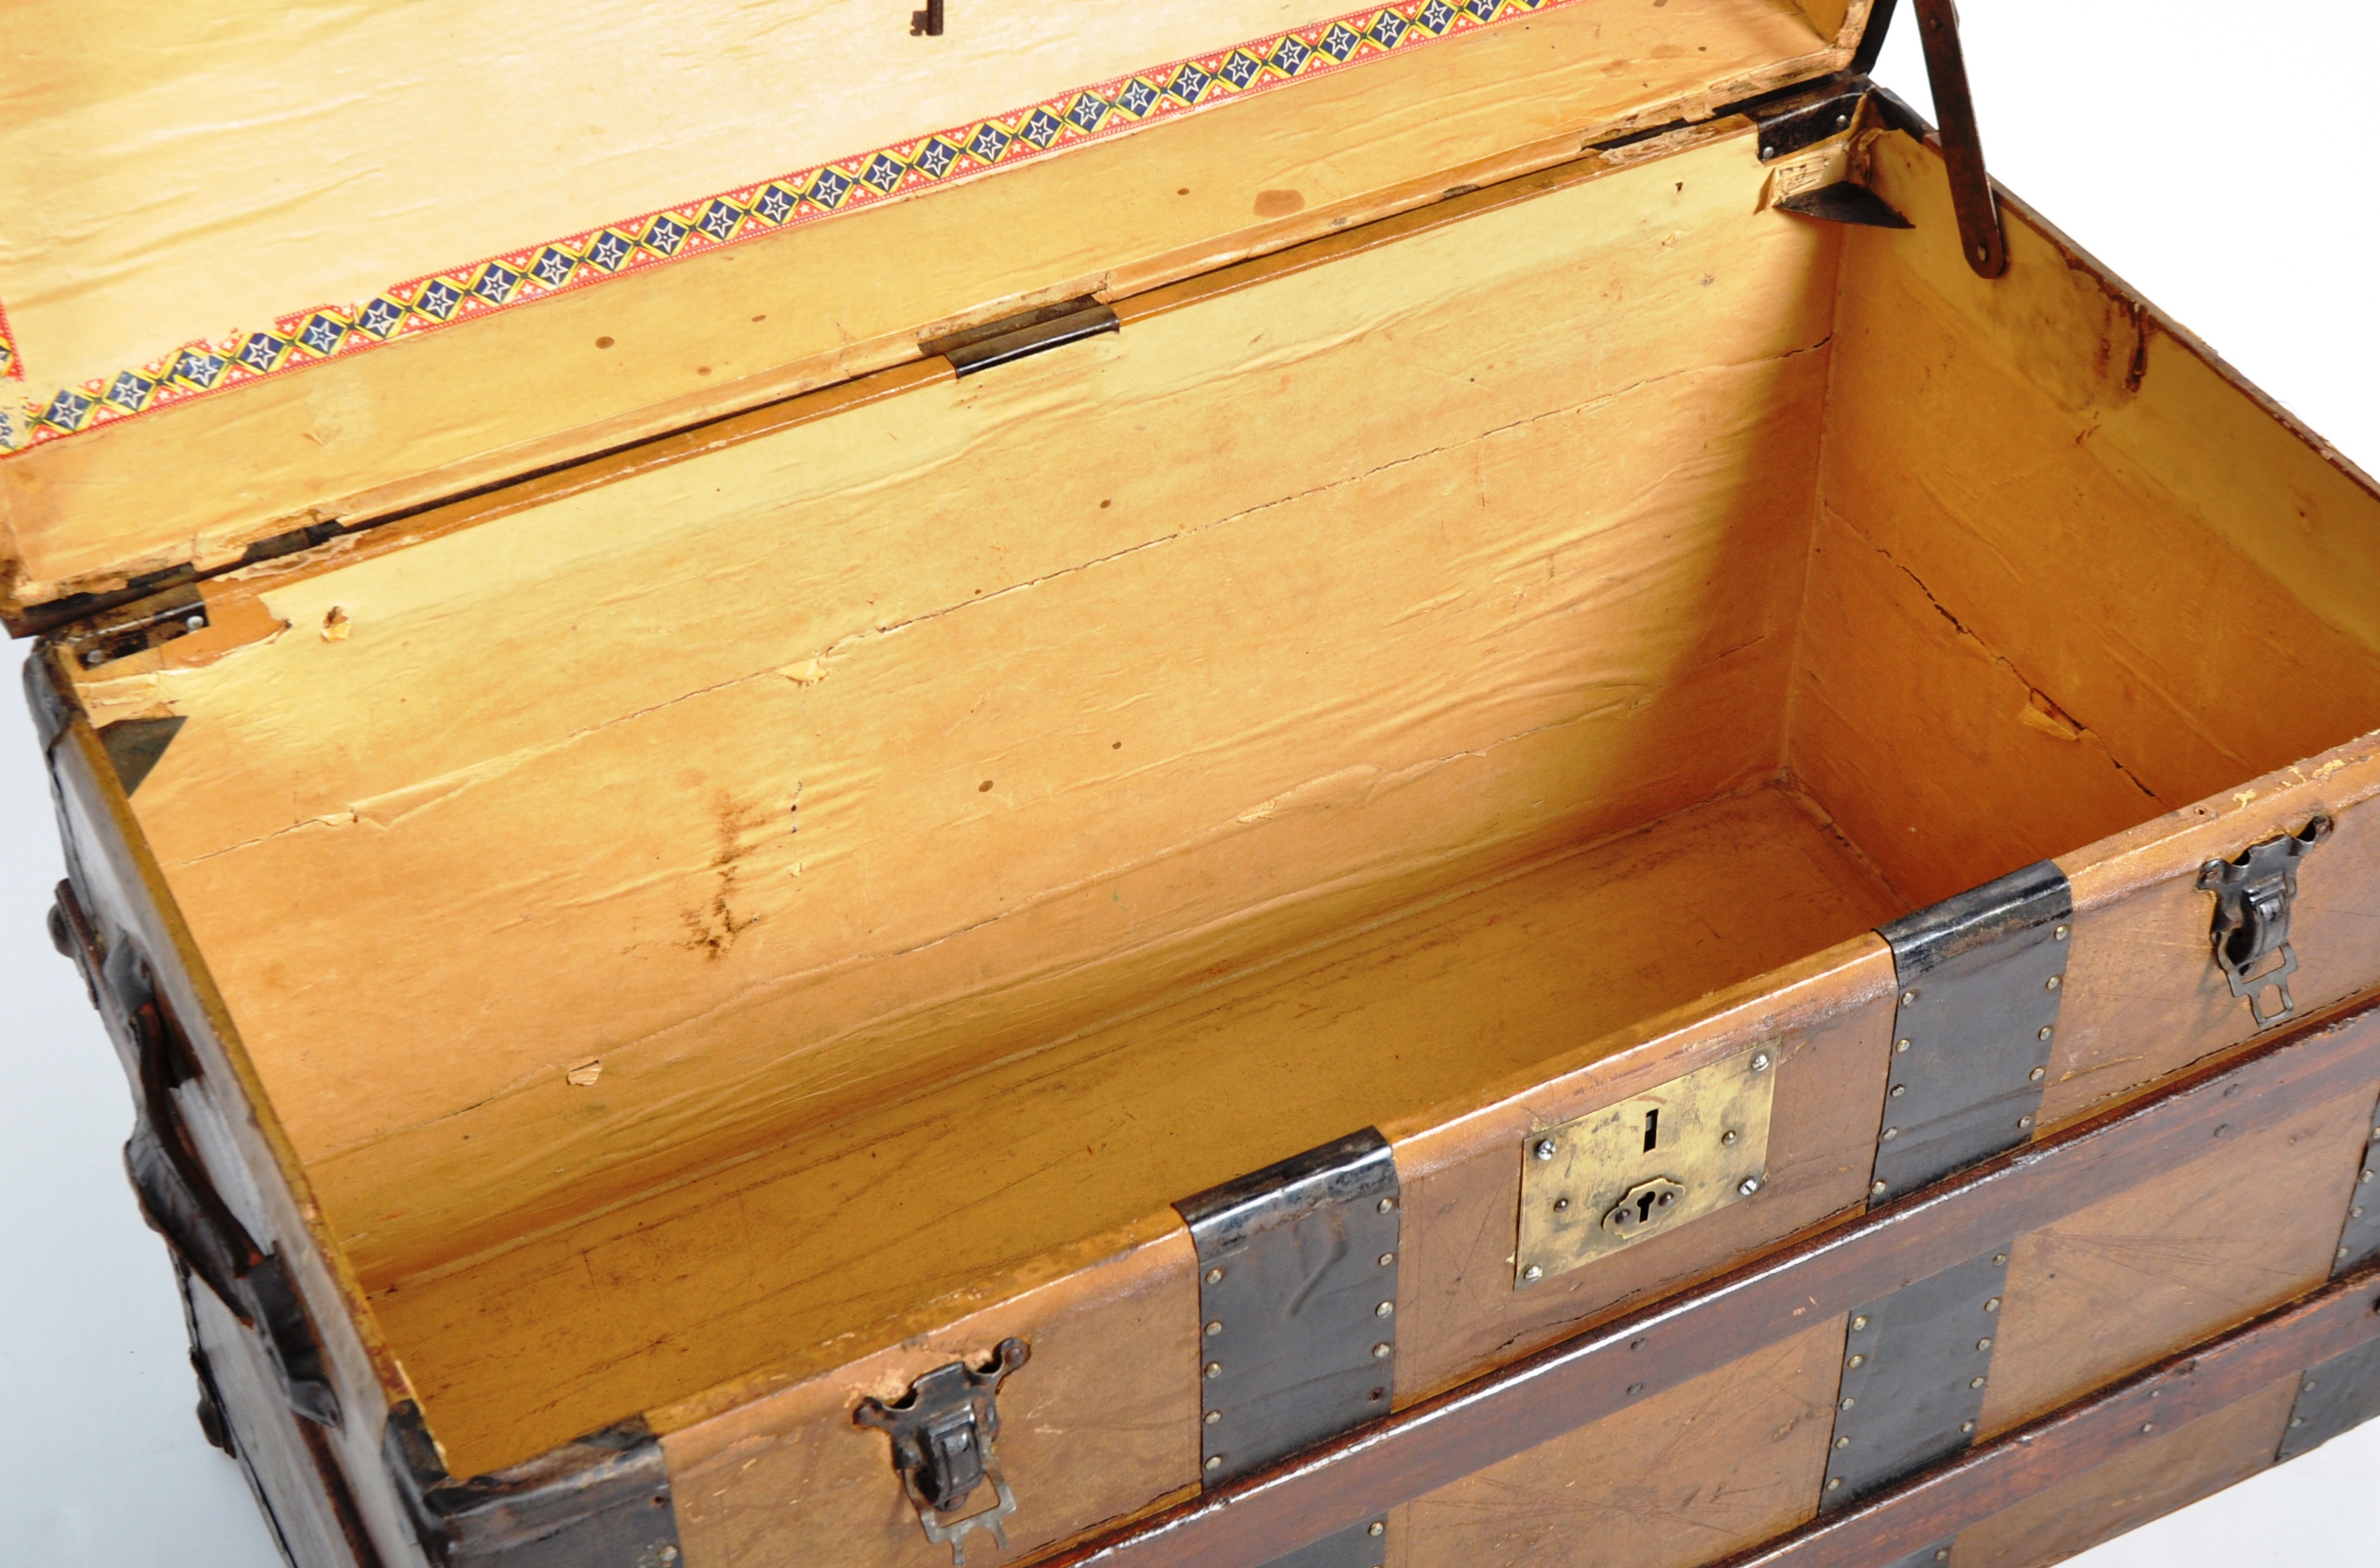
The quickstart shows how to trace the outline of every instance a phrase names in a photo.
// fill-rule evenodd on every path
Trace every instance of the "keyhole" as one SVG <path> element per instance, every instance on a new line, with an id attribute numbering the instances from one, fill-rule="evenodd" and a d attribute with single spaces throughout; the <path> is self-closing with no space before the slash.
<path id="1" fill-rule="evenodd" d="M 1651 1152 L 1656 1149 L 1658 1141 L 1658 1110 L 1647 1111 L 1645 1118 L 1643 1149 L 1644 1152 Z"/>
<path id="2" fill-rule="evenodd" d="M 1655 1194 L 1647 1193 L 1638 1200 L 1639 1222 L 1648 1222 L 1650 1214 L 1656 1203 Z"/>

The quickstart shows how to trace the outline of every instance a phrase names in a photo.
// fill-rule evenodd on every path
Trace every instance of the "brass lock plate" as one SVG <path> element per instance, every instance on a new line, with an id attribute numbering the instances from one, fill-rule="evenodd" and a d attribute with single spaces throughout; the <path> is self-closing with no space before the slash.
<path id="1" fill-rule="evenodd" d="M 1521 1209 L 1514 1282 L 1523 1289 L 1755 1195 L 1764 1183 L 1779 1049 L 1772 1039 L 1663 1085 L 1646 1094 L 1528 1135 L 1521 1149 Z"/>

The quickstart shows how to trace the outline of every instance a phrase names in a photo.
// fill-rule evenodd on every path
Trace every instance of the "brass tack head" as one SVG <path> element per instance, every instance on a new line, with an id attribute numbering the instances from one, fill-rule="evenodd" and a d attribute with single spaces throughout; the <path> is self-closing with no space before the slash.
<path id="1" fill-rule="evenodd" d="M 1852 1328 L 1854 1331 L 1866 1330 L 1869 1320 L 1865 1315 L 1859 1315 L 1852 1318 Z"/>
<path id="2" fill-rule="evenodd" d="M 2005 1265 L 2008 1260 L 2008 1255 L 2004 1253 L 1997 1253 L 1994 1258 L 1995 1266 Z"/>
<path id="3" fill-rule="evenodd" d="M 1210 1410 L 1206 1413 L 1204 1418 L 1205 1424 L 1211 1426 L 1218 1423 L 1221 1417 L 1221 1412 L 1218 1410 Z"/>
<path id="4" fill-rule="evenodd" d="M 1855 1397 L 1846 1397 L 1840 1401 L 1840 1408 L 1845 1410 L 1852 1408 L 1855 1403 Z"/>
<path id="5" fill-rule="evenodd" d="M 1835 1439 L 1834 1445 L 1838 1450 L 1850 1446 L 1851 1439 L 1847 1436 L 1840 1436 Z"/>
<path id="6" fill-rule="evenodd" d="M 1395 1261 L 1395 1254 L 1390 1252 L 1381 1254 L 1378 1260 L 1379 1267 L 1389 1267 L 1393 1265 Z"/>
<path id="7" fill-rule="evenodd" d="M 1887 1127 L 1882 1134 L 1882 1139 L 1888 1141 L 1897 1138 L 1900 1131 L 1895 1127 Z"/>
<path id="8" fill-rule="evenodd" d="M 2060 977 L 2053 975 L 2045 981 L 2045 990 L 2052 991 L 2059 990 L 2062 982 Z"/>
<path id="9" fill-rule="evenodd" d="M 1221 1375 L 1222 1369 L 1220 1362 L 1208 1362 L 1204 1368 L 1204 1375 L 1209 1380 L 1217 1379 Z"/>
<path id="10" fill-rule="evenodd" d="M 1854 1368 L 1864 1365 L 1865 1358 L 1864 1355 L 1854 1354 L 1848 1358 L 1847 1366 Z"/>
<path id="11" fill-rule="evenodd" d="M 1961 1422 L 1961 1429 L 1962 1433 L 1971 1434 L 1975 1430 L 1975 1422 L 1972 1420 Z"/>
<path id="12" fill-rule="evenodd" d="M 2315 1392 L 2316 1386 L 2315 1382 L 2310 1380 L 2303 1382 L 2301 1386 L 2301 1392 Z"/>
<path id="13" fill-rule="evenodd" d="M 1223 1326 L 1220 1320 L 1209 1320 L 1205 1327 L 1205 1333 L 1210 1337 L 1220 1335 L 1223 1331 Z"/>
<path id="14" fill-rule="evenodd" d="M 1996 1296 L 1987 1300 L 1984 1309 L 1988 1313 L 1995 1313 L 1998 1311 L 2001 1306 L 2001 1298 Z"/>
<path id="15" fill-rule="evenodd" d="M 1976 1347 L 1978 1351 L 1987 1351 L 1992 1347 L 1993 1342 L 1990 1337 L 1985 1337 L 1979 1340 Z"/>
<path id="16" fill-rule="evenodd" d="M 2064 941 L 2068 939 L 2070 932 L 2070 929 L 2067 925 L 2059 924 L 2054 929 L 2054 940 Z"/>
<path id="17" fill-rule="evenodd" d="M 1913 1005 L 1919 1000 L 1919 992 L 1913 989 L 1905 991 L 1901 993 L 1900 1002 L 1902 1006 Z"/>
<path id="18" fill-rule="evenodd" d="M 1220 1282 L 1224 1277 L 1224 1271 L 1220 1267 L 1208 1269 L 1205 1277 L 1206 1282 L 1211 1284 Z"/>
<path id="19" fill-rule="evenodd" d="M 1209 1471 L 1220 1470 L 1223 1462 L 1221 1456 L 1210 1456 L 1205 1462 L 1205 1467 Z"/>
<path id="20" fill-rule="evenodd" d="M 2030 1128 L 2034 1124 L 2034 1119 L 2032 1115 L 2028 1114 L 2020 1118 L 2018 1125 L 2022 1129 Z"/>
<path id="21" fill-rule="evenodd" d="M 2350 1209 L 2350 1218 L 2360 1218 L 2363 1216 L 2364 1210 L 2360 1205 Z"/>
<path id="22" fill-rule="evenodd" d="M 2028 1081 L 2037 1083 L 2042 1081 L 2046 1076 L 2046 1068 L 2036 1067 L 2028 1074 Z"/>
<path id="23" fill-rule="evenodd" d="M 1384 1521 L 1376 1520 L 1367 1526 L 1367 1533 L 1370 1537 L 1377 1538 L 1381 1537 L 1384 1533 L 1385 1525 Z"/>
<path id="24" fill-rule="evenodd" d="M 1376 1343 L 1372 1349 L 1374 1358 L 1380 1359 L 1389 1357 L 1391 1354 L 1391 1346 L 1386 1343 Z"/>
<path id="25" fill-rule="evenodd" d="M 2289 1425 L 2293 1428 L 2303 1427 L 2304 1422 L 2302 1417 L 2292 1417 Z"/>
<path id="26" fill-rule="evenodd" d="M 1524 1282 L 1533 1282 L 1540 1280 L 1543 1276 L 1543 1270 L 1538 1266 L 1533 1264 L 1528 1266 L 1524 1270 L 1523 1278 Z"/>
<path id="27" fill-rule="evenodd" d="M 1901 1098 L 1906 1092 L 1907 1085 L 1894 1085 L 1889 1092 L 1891 1098 Z"/>
<path id="28" fill-rule="evenodd" d="M 1943 1562 L 1948 1560 L 1949 1556 L 1949 1549 L 1945 1548 L 1937 1550 L 1934 1555 L 1934 1560 L 1937 1562 Z"/>
<path id="29" fill-rule="evenodd" d="M 2143 1423 L 2140 1429 L 2143 1434 L 2152 1433 L 2155 1428 L 2154 1423 Z"/>
<path id="30" fill-rule="evenodd" d="M 1383 1318 L 1390 1316 L 1393 1311 L 1393 1304 L 1389 1301 L 1381 1301 L 1375 1308 L 1375 1317 Z"/>
<path id="31" fill-rule="evenodd" d="M 1986 1380 L 1981 1376 L 1971 1380 L 1969 1386 L 1972 1389 L 1980 1389 L 1985 1386 Z"/>
<path id="32" fill-rule="evenodd" d="M 1827 1489 L 1831 1490 L 1839 1489 L 1842 1483 L 1840 1477 L 1830 1477 L 1827 1483 Z"/>
<path id="33" fill-rule="evenodd" d="M 1396 1200 L 1392 1197 L 1384 1197 L 1379 1199 L 1376 1209 L 1381 1213 L 1387 1213 L 1392 1211 L 1396 1206 Z"/>
<path id="34" fill-rule="evenodd" d="M 1905 1053 L 1911 1049 L 1911 1040 L 1905 1038 L 1895 1040 L 1895 1053 Z"/>
<path id="35" fill-rule="evenodd" d="M 1880 1179 L 1872 1182 L 1871 1192 L 1875 1195 L 1883 1195 L 1887 1190 L 1887 1183 Z"/>
<path id="36" fill-rule="evenodd" d="M 2053 1038 L 2054 1030 L 2052 1027 L 2045 1026 L 2037 1031 L 2037 1039 L 2046 1041 Z"/>

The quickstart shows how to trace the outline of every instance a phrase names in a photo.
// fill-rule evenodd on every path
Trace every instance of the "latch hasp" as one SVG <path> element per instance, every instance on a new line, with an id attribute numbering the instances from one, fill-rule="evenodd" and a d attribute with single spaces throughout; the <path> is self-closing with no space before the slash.
<path id="1" fill-rule="evenodd" d="M 1779 1048 L 1772 1039 L 1670 1081 L 1646 1093 L 1529 1135 L 1522 1148 L 1520 1233 L 1515 1260 L 1515 1286 L 1524 1288 L 1755 1195 L 1764 1183 Z"/>

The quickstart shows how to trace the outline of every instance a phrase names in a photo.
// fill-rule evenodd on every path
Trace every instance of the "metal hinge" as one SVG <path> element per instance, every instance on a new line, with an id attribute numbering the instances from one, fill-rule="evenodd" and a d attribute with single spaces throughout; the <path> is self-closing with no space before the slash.
<path id="1" fill-rule="evenodd" d="M 1885 1105 L 1871 1186 L 1872 1207 L 2027 1140 L 2035 1125 L 2058 1015 L 2072 927 L 2071 887 L 2054 863 L 2045 861 L 1879 928 L 1892 950 L 1899 990 Z"/>
<path id="2" fill-rule="evenodd" d="M 2329 837 L 2334 826 L 2329 816 L 2317 814 L 2298 833 L 2279 835 L 2251 846 L 2233 860 L 2211 859 L 2202 868 L 2197 886 L 2217 898 L 2210 934 L 2215 962 L 2228 978 L 2234 995 L 2246 1000 L 2258 1028 L 2267 1028 L 2296 1016 L 2288 980 L 2299 966 L 2289 937 L 2289 919 L 2297 891 L 2297 862 Z M 2266 991 L 2278 991 L 2278 1008 L 2267 1014 L 2261 1003 Z M 2259 974 L 2255 966 L 2277 954 L 2280 962 Z"/>
<path id="3" fill-rule="evenodd" d="M 929 1541 L 951 1546 L 955 1565 L 965 1564 L 965 1538 L 978 1531 L 988 1533 L 998 1549 L 1007 1549 L 1004 1523 L 1017 1510 L 1016 1496 L 999 1467 L 994 1448 L 999 1428 L 997 1394 L 1003 1380 L 1029 1359 L 1029 1346 L 1014 1337 L 1002 1341 L 979 1367 L 954 1361 L 921 1375 L 897 1402 L 866 1399 L 854 1411 L 855 1425 L 884 1432 L 890 1438 L 893 1467 Z M 971 1514 L 960 1514 L 975 1489 L 988 1481 L 994 1491 L 993 1505 Z"/>
<path id="4" fill-rule="evenodd" d="M 1177 1203 L 1196 1248 L 1200 1276 L 1201 1481 L 1210 1489 L 1390 1413 L 1402 1195 L 1390 1148 L 1376 1130 L 1367 1129 Z M 1386 1519 L 1380 1516 L 1335 1534 L 1281 1560 L 1296 1568 L 1377 1568 L 1384 1561 Z"/>

